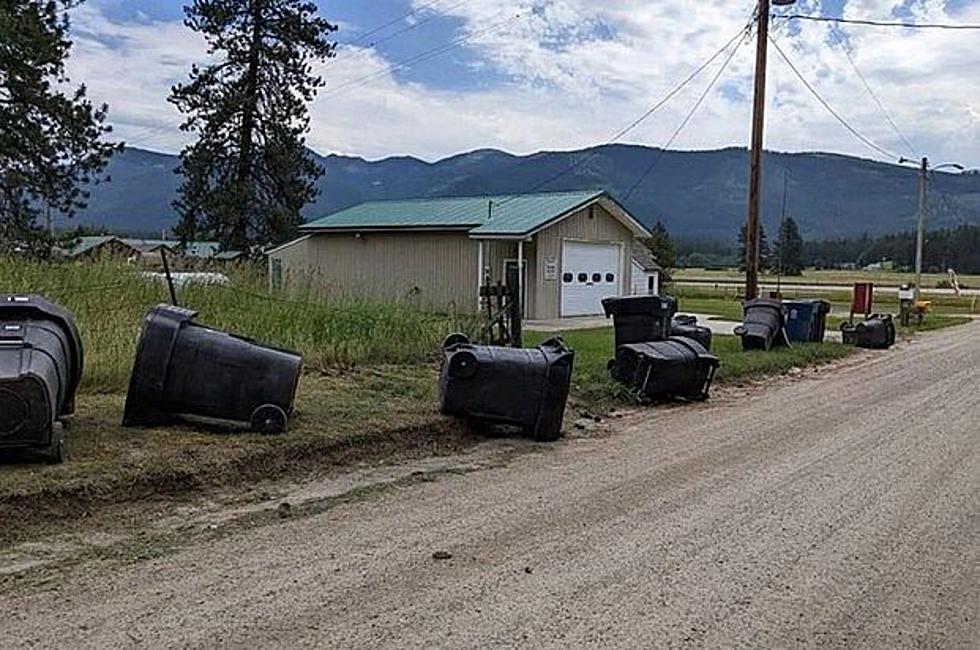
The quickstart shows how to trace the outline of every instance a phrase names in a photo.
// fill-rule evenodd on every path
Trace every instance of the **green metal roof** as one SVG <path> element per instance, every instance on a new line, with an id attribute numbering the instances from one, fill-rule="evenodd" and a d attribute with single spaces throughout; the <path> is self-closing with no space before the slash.
<path id="1" fill-rule="evenodd" d="M 439 198 L 369 202 L 352 207 L 305 224 L 299 228 L 305 231 L 373 229 L 387 230 L 396 229 L 462 229 L 477 237 L 516 236 L 532 232 L 579 207 L 589 203 L 605 195 L 604 191 L 584 191 L 513 195 Z"/>

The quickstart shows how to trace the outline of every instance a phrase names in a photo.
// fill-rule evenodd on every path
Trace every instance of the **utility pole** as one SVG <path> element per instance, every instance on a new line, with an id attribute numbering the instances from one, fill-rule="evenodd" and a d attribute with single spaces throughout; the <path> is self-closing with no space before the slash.
<path id="1" fill-rule="evenodd" d="M 924 236 L 927 186 L 928 178 L 928 157 L 923 157 L 921 161 L 918 189 L 918 204 L 917 227 L 915 269 L 916 278 L 915 283 L 915 297 L 917 301 L 921 298 L 922 267 L 923 259 Z"/>
<path id="2" fill-rule="evenodd" d="M 758 5 L 757 28 L 757 44 L 750 161 L 749 193 L 746 226 L 746 258 L 745 262 L 746 273 L 745 299 L 750 300 L 758 297 L 758 284 L 760 253 L 761 160 L 763 147 L 765 103 L 766 99 L 766 81 L 770 0 L 760 0 Z"/>

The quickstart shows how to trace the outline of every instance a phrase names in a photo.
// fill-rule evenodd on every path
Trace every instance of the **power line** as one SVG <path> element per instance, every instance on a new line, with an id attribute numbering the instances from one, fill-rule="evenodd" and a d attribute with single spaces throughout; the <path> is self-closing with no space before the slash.
<path id="1" fill-rule="evenodd" d="M 426 10 L 440 3 L 443 0 L 434 0 L 422 6 L 414 9 L 400 16 L 361 34 L 360 36 L 346 44 L 353 45 L 360 43 L 371 36 L 380 32 L 402 21 Z"/>
<path id="2" fill-rule="evenodd" d="M 913 23 L 897 21 L 886 21 L 859 19 L 848 19 L 841 17 L 816 16 L 799 14 L 773 14 L 773 18 L 788 20 L 801 20 L 870 26 L 918 29 L 976 30 L 980 30 L 980 24 L 925 23 Z"/>
<path id="3" fill-rule="evenodd" d="M 831 29 L 836 41 L 840 46 L 850 64 L 886 120 L 912 155 L 913 157 L 917 156 L 915 148 L 904 134 L 876 94 L 865 76 L 858 67 L 849 50 L 839 30 L 835 24 Z"/>
<path id="4" fill-rule="evenodd" d="M 893 159 L 898 159 L 899 156 L 877 145 L 851 125 L 835 110 L 830 105 L 806 79 L 789 58 L 775 40 L 769 38 L 778 53 L 783 60 L 815 98 L 822 104 L 827 111 L 851 133 L 870 148 L 887 157 Z"/>
<path id="5" fill-rule="evenodd" d="M 590 160 L 598 154 L 598 149 L 615 143 L 640 125 L 655 113 L 696 78 L 730 47 L 744 37 L 750 27 L 747 25 L 742 28 L 728 41 L 660 100 L 641 115 L 602 144 L 592 148 L 588 153 L 563 170 L 547 178 L 543 181 L 522 192 L 522 194 L 535 192 L 573 171 Z M 495 205 L 499 207 L 513 200 L 513 197 Z"/>
<path id="6" fill-rule="evenodd" d="M 408 25 L 386 36 L 375 41 L 370 42 L 367 46 L 354 52 L 339 57 L 333 58 L 326 63 L 324 69 L 334 66 L 339 63 L 362 55 L 377 48 L 377 46 L 390 41 L 408 32 L 423 26 L 459 7 L 473 0 L 460 0 L 460 1 L 441 10 L 441 13 L 435 13 L 422 20 Z M 436 4 L 441 0 L 436 1 L 402 17 L 404 18 Z M 342 45 L 357 45 L 358 40 L 347 43 L 342 43 Z"/>
<path id="7" fill-rule="evenodd" d="M 646 179 L 663 157 L 672 144 L 691 120 L 738 52 L 742 43 L 738 42 L 726 59 L 675 131 L 650 164 L 632 185 L 624 196 L 623 201 L 627 201 L 634 192 Z"/>
<path id="8" fill-rule="evenodd" d="M 474 40 L 505 26 L 525 16 L 525 14 L 518 13 L 508 18 L 493 24 L 486 28 L 471 34 L 462 36 L 385 68 L 349 81 L 323 92 L 320 96 L 331 96 L 344 89 L 360 87 L 374 78 L 421 63 L 459 47 L 470 43 Z"/>

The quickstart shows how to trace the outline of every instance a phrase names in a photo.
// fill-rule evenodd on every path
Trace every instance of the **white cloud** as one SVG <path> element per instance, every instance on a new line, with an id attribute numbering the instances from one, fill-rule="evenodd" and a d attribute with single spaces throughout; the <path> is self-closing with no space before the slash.
<path id="1" fill-rule="evenodd" d="M 481 57 L 472 74 L 491 68 L 508 82 L 458 91 L 437 89 L 399 81 L 377 53 L 349 48 L 323 69 L 329 88 L 312 106 L 313 128 L 309 142 L 316 150 L 376 157 L 406 153 L 431 159 L 474 148 L 494 147 L 520 153 L 544 149 L 569 149 L 602 142 L 652 105 L 747 22 L 752 3 L 693 3 L 683 0 L 640 3 L 630 0 L 473 0 L 449 5 Z M 980 165 L 980 87 L 975 80 L 980 61 L 976 32 L 920 31 L 842 26 L 856 64 L 917 150 L 933 157 Z M 184 142 L 175 128 L 180 118 L 166 100 L 170 85 L 185 78 L 191 63 L 205 59 L 203 42 L 178 23 L 115 24 L 85 5 L 75 12 L 76 44 L 70 68 L 74 80 L 87 82 L 92 97 L 109 102 L 119 135 L 139 145 L 174 151 Z M 869 96 L 825 24 L 799 22 L 790 27 L 774 25 L 781 46 L 821 94 L 857 128 L 889 151 L 908 153 Z M 783 150 L 828 150 L 880 158 L 849 134 L 808 93 L 771 50 L 767 147 Z M 748 139 L 754 41 L 744 45 L 725 76 L 726 94 L 717 88 L 674 145 L 677 149 L 744 145 Z M 856 18 L 889 18 L 896 10 L 910 11 L 917 21 L 980 23 L 980 0 L 961 5 L 954 16 L 941 0 L 848 0 L 844 15 Z M 713 67 L 625 140 L 660 146 L 670 136 L 711 76 Z M 801 13 L 817 13 L 819 3 L 809 0 L 796 6 Z M 419 51 L 438 45 L 419 43 Z"/>

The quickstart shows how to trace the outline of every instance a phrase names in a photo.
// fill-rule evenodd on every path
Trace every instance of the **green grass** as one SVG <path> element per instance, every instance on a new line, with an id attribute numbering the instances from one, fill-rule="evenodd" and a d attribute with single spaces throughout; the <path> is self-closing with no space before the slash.
<path id="1" fill-rule="evenodd" d="M 904 283 L 914 282 L 915 276 L 913 272 L 885 271 L 859 271 L 827 270 L 805 269 L 802 276 L 782 277 L 782 282 L 789 285 L 796 284 L 806 284 L 849 285 L 854 282 L 867 281 L 883 286 L 896 287 Z M 733 281 L 744 279 L 744 275 L 735 269 L 709 270 L 698 268 L 684 268 L 673 271 L 674 278 L 680 280 Z M 949 279 L 945 273 L 923 273 L 923 288 L 933 288 Z M 975 288 L 980 287 L 980 275 L 961 275 L 959 279 L 962 286 Z M 775 274 L 765 273 L 760 276 L 760 280 L 767 283 L 775 283 L 777 279 Z"/>
<path id="2" fill-rule="evenodd" d="M 353 299 L 321 300 L 308 295 L 292 296 L 270 295 L 259 276 L 243 270 L 234 273 L 231 287 L 191 286 L 177 290 L 180 304 L 198 311 L 202 323 L 302 353 L 306 367 L 315 370 L 339 365 L 348 366 L 383 363 L 408 364 L 425 362 L 433 358 L 446 334 L 455 331 L 472 332 L 476 322 L 469 316 L 427 313 L 407 303 L 385 303 Z M 116 265 L 48 264 L 0 258 L 0 293 L 38 293 L 66 307 L 74 313 L 85 346 L 86 364 L 81 391 L 107 393 L 122 391 L 126 388 L 144 315 L 151 307 L 170 300 L 164 283 L 143 279 L 135 269 Z"/>

